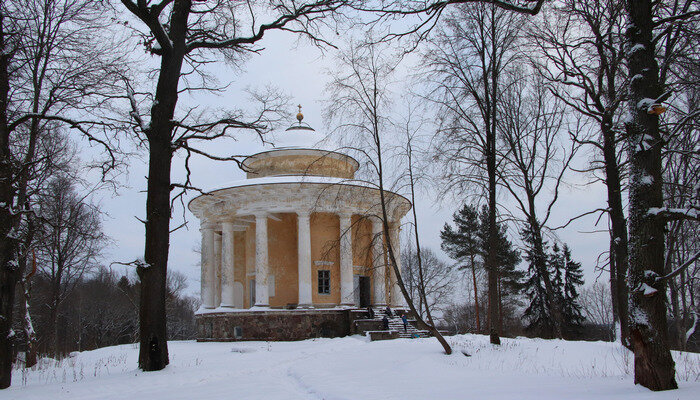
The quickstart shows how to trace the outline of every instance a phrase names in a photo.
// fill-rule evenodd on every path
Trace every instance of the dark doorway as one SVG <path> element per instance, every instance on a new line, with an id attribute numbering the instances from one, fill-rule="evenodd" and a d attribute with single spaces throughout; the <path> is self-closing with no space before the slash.
<path id="1" fill-rule="evenodd" d="M 371 292 L 370 277 L 360 276 L 359 279 L 359 284 L 360 302 L 359 306 L 363 308 L 370 306 L 370 294 Z"/>

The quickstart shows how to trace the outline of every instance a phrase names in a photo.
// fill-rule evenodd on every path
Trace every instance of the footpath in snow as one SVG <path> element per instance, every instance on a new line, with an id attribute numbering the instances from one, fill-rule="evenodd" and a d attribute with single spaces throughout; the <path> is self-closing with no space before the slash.
<path id="1" fill-rule="evenodd" d="M 297 342 L 255 342 L 221 343 L 169 342 L 171 364 L 163 371 L 144 373 L 136 368 L 138 352 L 137 345 L 123 345 L 79 353 L 58 363 L 52 360 L 42 360 L 39 367 L 32 370 L 15 370 L 12 387 L 0 392 L 0 399 L 126 399 L 130 400 L 187 399 L 401 399 L 541 399 L 700 399 L 700 354 L 674 352 L 680 390 L 654 393 L 633 384 L 631 353 L 617 344 L 600 342 L 571 342 L 535 339 L 503 339 L 502 346 L 490 346 L 487 336 L 461 335 L 449 338 L 456 353 L 447 357 L 435 339 L 406 339 L 372 342 L 361 336 L 332 339 L 320 339 Z"/>

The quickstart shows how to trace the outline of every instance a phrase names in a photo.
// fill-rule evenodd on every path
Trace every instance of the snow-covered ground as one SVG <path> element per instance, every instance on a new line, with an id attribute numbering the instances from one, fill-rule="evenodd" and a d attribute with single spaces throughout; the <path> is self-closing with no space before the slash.
<path id="1" fill-rule="evenodd" d="M 696 399 L 700 399 L 700 354 L 674 353 L 680 390 L 657 393 L 633 385 L 631 354 L 616 344 L 597 342 L 570 342 L 534 339 L 505 339 L 500 347 L 491 347 L 486 336 L 462 335 L 449 338 L 456 353 L 447 357 L 435 339 L 406 339 L 371 343 L 361 336 L 293 342 L 255 342 L 221 343 L 170 342 L 170 364 L 164 371 L 145 373 L 136 369 L 138 349 L 136 345 L 123 345 L 80 353 L 59 363 L 47 359 L 36 370 L 15 370 L 12 388 L 0 392 L 0 399 L 150 399 L 422 399 Z"/>

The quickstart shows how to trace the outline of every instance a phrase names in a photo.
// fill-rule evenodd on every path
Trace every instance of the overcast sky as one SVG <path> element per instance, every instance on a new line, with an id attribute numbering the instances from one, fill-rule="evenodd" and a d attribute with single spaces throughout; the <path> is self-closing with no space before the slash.
<path id="1" fill-rule="evenodd" d="M 248 60 L 243 66 L 244 72 L 235 73 L 223 63 L 217 64 L 216 71 L 222 82 L 231 81 L 233 85 L 221 96 L 202 96 L 191 98 L 181 97 L 180 105 L 196 105 L 220 109 L 239 108 L 247 101 L 243 92 L 246 87 L 261 87 L 271 84 L 292 96 L 291 104 L 303 104 L 305 121 L 321 132 L 329 132 L 322 118 L 322 111 L 328 99 L 324 90 L 329 78 L 325 72 L 333 68 L 333 49 L 327 49 L 324 55 L 316 48 L 306 43 L 299 43 L 289 34 L 274 32 L 263 40 L 264 51 Z M 105 232 L 114 240 L 105 257 L 105 263 L 130 261 L 143 257 L 144 227 L 137 219 L 145 216 L 145 193 L 147 169 L 143 157 L 134 157 L 129 160 L 128 176 L 122 176 L 123 186 L 116 195 L 102 193 L 100 201 L 102 210 L 109 214 L 104 223 Z M 607 223 L 604 219 L 595 227 L 596 217 L 584 218 L 557 232 L 558 237 L 570 245 L 574 258 L 582 262 L 586 273 L 586 284 L 591 283 L 600 273 L 594 269 L 597 256 L 608 248 L 608 233 L 583 233 L 607 228 Z M 189 225 L 171 234 L 169 268 L 184 273 L 188 279 L 188 293 L 198 296 L 200 287 L 199 256 L 194 250 L 200 240 L 199 221 L 188 211 L 184 211 Z M 571 173 L 568 185 L 564 188 L 559 203 L 555 208 L 550 226 L 556 226 L 582 212 L 605 206 L 605 192 L 602 184 L 582 186 L 589 178 Z M 451 215 L 461 205 L 456 197 L 441 198 L 431 190 L 416 201 L 421 231 L 422 245 L 434 248 L 446 261 L 451 262 L 440 250 L 439 232 L 446 221 L 451 221 Z M 243 179 L 244 175 L 233 162 L 226 163 L 197 159 L 192 164 L 193 183 L 199 187 L 213 187 L 232 180 Z M 209 147 L 222 155 L 238 154 L 242 155 L 253 154 L 264 149 L 259 140 L 249 134 L 242 134 L 234 141 L 217 143 Z M 183 177 L 182 157 L 173 162 L 173 181 Z M 182 208 L 178 207 L 171 228 L 182 224 Z M 416 64 L 407 59 L 402 74 L 412 72 Z M 584 149 L 579 162 L 585 163 L 592 149 Z M 192 191 L 186 198 L 186 202 L 198 194 Z M 511 227 L 510 232 L 516 242 L 515 231 Z M 129 268 L 114 266 L 118 271 Z M 297 112 L 294 106 L 289 112 L 293 114 Z M 504 198 L 505 206 L 512 209 Z M 606 274 L 598 279 L 608 279 Z M 291 118 L 288 125 L 295 121 Z"/>

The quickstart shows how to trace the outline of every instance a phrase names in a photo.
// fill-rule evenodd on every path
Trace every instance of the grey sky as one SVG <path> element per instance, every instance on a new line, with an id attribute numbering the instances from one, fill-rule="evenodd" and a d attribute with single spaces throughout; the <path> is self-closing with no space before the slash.
<path id="1" fill-rule="evenodd" d="M 329 77 L 323 72 L 333 67 L 333 49 L 328 49 L 324 58 L 319 50 L 305 43 L 296 45 L 295 38 L 289 34 L 274 32 L 263 41 L 264 51 L 244 64 L 244 72 L 235 74 L 223 63 L 217 65 L 217 74 L 223 82 L 230 80 L 234 82 L 224 95 L 181 98 L 180 105 L 197 105 L 222 109 L 239 107 L 246 99 L 243 90 L 247 87 L 261 87 L 272 84 L 292 96 L 292 104 L 301 103 L 304 107 L 305 121 L 318 130 L 326 131 L 322 118 L 325 97 L 324 88 Z M 135 217 L 143 218 L 145 210 L 146 167 L 143 158 L 131 158 L 128 174 L 123 180 L 127 187 L 121 189 L 118 196 L 105 195 L 101 200 L 102 209 L 111 215 L 104 222 L 105 231 L 114 241 L 105 258 L 106 264 L 114 261 L 127 262 L 143 256 L 144 227 Z M 607 229 L 605 218 L 595 227 L 595 217 L 584 218 L 557 232 L 558 237 L 570 245 L 574 258 L 583 262 L 587 284 L 592 282 L 598 274 L 594 269 L 597 256 L 608 247 L 607 233 L 585 234 L 580 232 Z M 188 279 L 188 294 L 199 295 L 199 255 L 193 251 L 199 240 L 199 223 L 187 210 L 188 228 L 179 229 L 171 235 L 169 268 L 182 272 Z M 416 205 L 421 228 L 422 244 L 431 247 L 448 261 L 440 249 L 439 231 L 446 221 L 451 221 L 451 215 L 461 204 L 453 197 L 443 199 L 433 192 L 419 198 Z M 581 212 L 605 206 L 605 191 L 601 184 L 582 187 L 572 185 L 564 188 L 559 202 L 553 213 L 551 226 L 556 226 Z M 192 163 L 193 184 L 201 188 L 212 187 L 231 180 L 243 179 L 244 175 L 233 162 L 225 163 L 200 159 Z M 253 134 L 242 134 L 236 140 L 210 144 L 207 148 L 223 155 L 238 154 L 247 155 L 263 150 L 261 143 Z M 184 175 L 182 157 L 173 162 L 173 180 L 177 181 Z M 182 208 L 178 206 L 171 228 L 182 224 Z M 570 175 L 576 185 L 586 181 L 586 176 Z M 198 194 L 192 191 L 184 200 L 188 201 Z M 591 157 L 587 154 L 582 154 L 582 163 Z M 514 235 L 512 227 L 509 232 Z M 410 71 L 410 65 L 405 68 Z"/>

